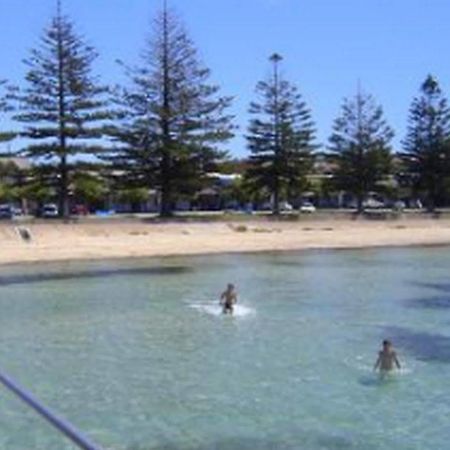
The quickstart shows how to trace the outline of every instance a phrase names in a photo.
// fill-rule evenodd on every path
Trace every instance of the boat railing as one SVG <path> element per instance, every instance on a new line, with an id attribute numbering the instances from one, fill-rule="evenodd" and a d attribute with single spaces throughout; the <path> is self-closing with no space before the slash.
<path id="1" fill-rule="evenodd" d="M 53 412 L 47 407 L 42 404 L 37 398 L 20 386 L 10 377 L 0 371 L 0 381 L 6 388 L 12 392 L 30 407 L 51 424 L 51 425 L 68 438 L 76 445 L 83 450 L 102 450 L 102 448 L 92 442 L 78 430 L 66 420 Z"/>

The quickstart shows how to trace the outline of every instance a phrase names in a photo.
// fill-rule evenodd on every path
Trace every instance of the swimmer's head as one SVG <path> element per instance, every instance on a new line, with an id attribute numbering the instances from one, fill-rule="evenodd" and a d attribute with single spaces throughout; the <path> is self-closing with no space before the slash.
<path id="1" fill-rule="evenodd" d="M 235 286 L 231 283 L 228 283 L 227 288 L 229 290 L 234 290 Z"/>
<path id="2" fill-rule="evenodd" d="M 392 346 L 392 345 L 391 341 L 387 340 L 383 340 L 383 346 L 384 348 L 388 348 Z"/>

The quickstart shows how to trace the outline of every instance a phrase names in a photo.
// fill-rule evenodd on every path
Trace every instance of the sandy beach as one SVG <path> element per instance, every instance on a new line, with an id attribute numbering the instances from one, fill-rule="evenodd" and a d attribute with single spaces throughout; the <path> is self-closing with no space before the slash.
<path id="1" fill-rule="evenodd" d="M 237 252 L 282 251 L 309 249 L 319 249 L 356 248 L 381 246 L 450 245 L 450 220 L 409 219 L 392 221 L 341 220 L 284 222 L 277 222 L 268 220 L 227 222 L 157 223 L 146 223 L 138 221 L 100 221 L 66 224 L 56 222 L 23 224 L 17 223 L 0 223 L 0 264 L 28 262 L 141 257 Z M 30 235 L 30 240 L 22 239 L 19 228 L 26 229 Z"/>

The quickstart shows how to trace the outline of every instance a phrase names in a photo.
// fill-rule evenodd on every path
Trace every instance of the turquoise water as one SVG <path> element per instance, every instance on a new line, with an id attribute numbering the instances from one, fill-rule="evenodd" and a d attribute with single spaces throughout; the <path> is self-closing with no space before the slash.
<path id="1" fill-rule="evenodd" d="M 105 448 L 122 450 L 249 450 L 390 449 L 449 449 L 450 436 L 450 305 L 450 248 L 429 248 L 216 256 L 154 260 L 54 264 L 0 268 L 0 367 Z M 74 448 L 4 389 L 0 387 L 0 449 L 15 450 L 36 449 L 61 450 Z M 383 337 L 392 339 L 404 368 L 394 376 L 382 381 L 371 371 Z M 223 317 L 215 302 L 226 282 L 234 281 L 239 290 L 240 306 L 235 317 Z"/>

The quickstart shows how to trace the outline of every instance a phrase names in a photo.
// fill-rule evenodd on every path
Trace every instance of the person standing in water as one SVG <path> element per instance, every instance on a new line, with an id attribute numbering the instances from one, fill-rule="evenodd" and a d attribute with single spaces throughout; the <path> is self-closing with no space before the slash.
<path id="1" fill-rule="evenodd" d="M 230 282 L 227 286 L 226 290 L 221 294 L 220 299 L 220 303 L 223 307 L 223 313 L 226 314 L 228 313 L 232 315 L 234 311 L 234 306 L 237 302 L 237 294 L 235 290 L 235 286 L 232 284 Z"/>
<path id="2" fill-rule="evenodd" d="M 392 343 L 388 340 L 384 340 L 382 345 L 383 345 L 382 349 L 379 353 L 378 358 L 375 364 L 374 369 L 375 370 L 379 369 L 381 373 L 386 373 L 392 371 L 394 368 L 394 364 L 399 370 L 401 367 L 397 357 L 396 353 L 393 348 Z"/>

